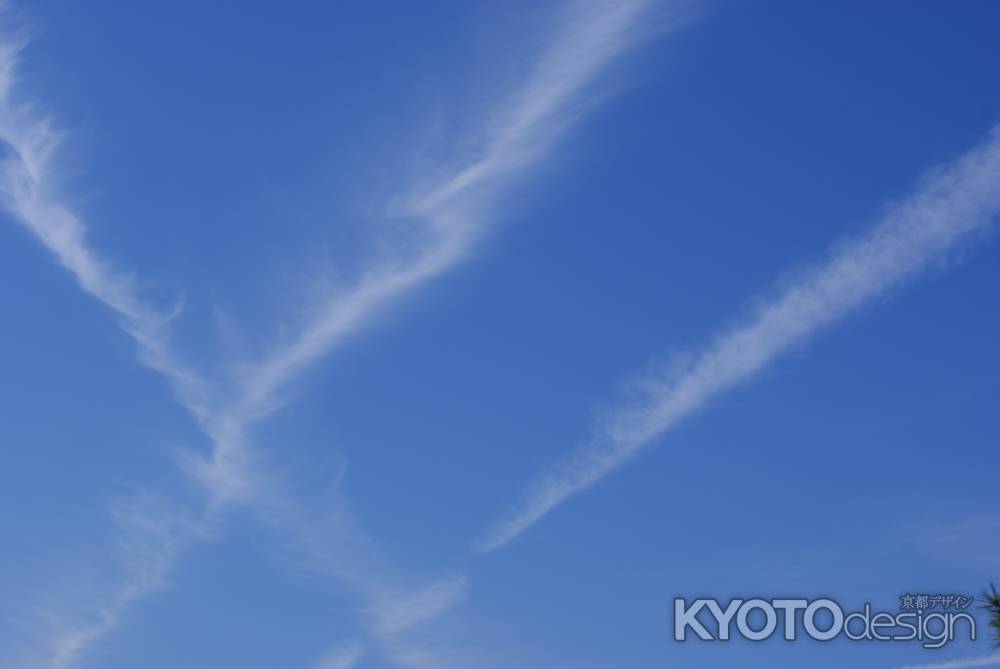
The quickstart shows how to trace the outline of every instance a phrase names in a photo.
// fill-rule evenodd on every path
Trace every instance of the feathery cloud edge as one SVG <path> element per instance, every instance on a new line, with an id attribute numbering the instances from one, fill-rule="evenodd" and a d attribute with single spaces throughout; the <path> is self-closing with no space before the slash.
<path id="1" fill-rule="evenodd" d="M 571 497 L 587 489 L 637 455 L 679 421 L 702 408 L 717 395 L 751 378 L 782 354 L 807 341 L 811 335 L 913 277 L 973 233 L 986 229 L 1000 210 L 1000 127 L 993 129 L 987 140 L 953 163 L 928 175 L 910 196 L 889 208 L 875 227 L 859 238 L 835 248 L 828 259 L 776 298 L 766 302 L 748 321 L 717 336 L 684 370 L 649 374 L 637 387 L 640 400 L 614 408 L 585 445 L 537 479 L 507 513 L 500 516 L 473 545 L 474 552 L 487 553 L 505 546 Z"/>

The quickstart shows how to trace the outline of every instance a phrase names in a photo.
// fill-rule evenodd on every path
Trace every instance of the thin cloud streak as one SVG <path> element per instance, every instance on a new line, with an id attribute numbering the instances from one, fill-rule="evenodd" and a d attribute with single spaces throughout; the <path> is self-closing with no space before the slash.
<path id="1" fill-rule="evenodd" d="M 208 388 L 204 381 L 175 357 L 168 344 L 170 323 L 180 309 L 156 309 L 143 299 L 133 277 L 121 272 L 95 253 L 87 243 L 86 227 L 76 213 L 62 202 L 53 184 L 58 182 L 56 156 L 61 138 L 49 119 L 36 115 L 34 105 L 16 102 L 13 91 L 18 78 L 19 57 L 28 42 L 26 35 L 8 31 L 0 35 L 0 142 L 7 148 L 0 160 L 0 204 L 51 252 L 85 292 L 116 313 L 120 326 L 136 343 L 140 362 L 167 377 L 179 402 L 200 422 L 208 417 Z M 163 587 L 185 543 L 204 530 L 161 503 L 141 503 L 130 509 L 115 507 L 111 509 L 121 531 L 116 544 L 116 555 L 123 561 L 121 582 L 107 591 L 103 603 L 91 602 L 90 610 L 73 616 L 74 622 L 60 621 L 52 611 L 42 612 L 52 630 L 46 664 L 59 668 L 73 666 L 87 646 L 117 627 L 123 614 L 133 603 Z M 0 2 L 0 20 L 6 19 L 9 8 Z"/>
<path id="2" fill-rule="evenodd" d="M 996 654 L 988 656 L 963 658 L 937 663 L 918 665 L 907 665 L 899 669 L 972 669 L 978 667 L 995 666 L 1000 665 L 1000 654 Z"/>
<path id="3" fill-rule="evenodd" d="M 544 155 L 561 133 L 577 120 L 587 105 L 578 95 L 612 63 L 642 39 L 651 35 L 655 25 L 658 32 L 672 30 L 689 21 L 693 13 L 689 2 L 657 2 L 653 0 L 629 0 L 614 2 L 603 0 L 578 0 L 568 3 L 559 18 L 562 26 L 552 38 L 553 47 L 544 53 L 523 88 L 496 107 L 507 111 L 486 124 L 487 144 L 479 159 L 451 174 L 433 187 L 413 198 L 410 207 L 416 213 L 424 212 L 431 217 L 468 194 L 484 195 L 481 190 L 510 173 L 524 170 Z"/>
<path id="4" fill-rule="evenodd" d="M 124 614 L 137 601 L 164 588 L 179 557 L 189 543 L 205 533 L 207 527 L 163 499 L 148 493 L 139 493 L 120 500 L 112 506 L 111 513 L 118 527 L 116 542 L 108 560 L 115 572 L 108 584 L 91 586 L 95 589 L 80 601 L 58 601 L 37 610 L 34 616 L 39 621 L 43 636 L 43 648 L 29 664 L 34 669 L 44 666 L 53 669 L 67 669 L 77 665 L 87 647 L 118 627 Z M 89 581 L 104 580 L 93 574 Z"/>
<path id="5" fill-rule="evenodd" d="M 834 250 L 831 257 L 796 284 L 760 308 L 749 321 L 719 336 L 684 369 L 653 373 L 637 387 L 641 400 L 618 407 L 584 447 L 540 478 L 511 510 L 494 523 L 474 546 L 474 551 L 489 552 L 504 546 L 569 498 L 583 491 L 631 459 L 680 420 L 698 410 L 719 394 L 752 377 L 782 354 L 805 342 L 811 335 L 918 274 L 974 232 L 986 230 L 1000 209 L 1000 128 L 996 128 L 988 139 L 956 162 L 928 176 L 908 198 L 890 208 L 868 234 Z"/>
<path id="6" fill-rule="evenodd" d="M 467 586 L 467 577 L 463 574 L 439 580 L 412 594 L 398 595 L 388 598 L 383 598 L 370 610 L 376 619 L 376 630 L 383 637 L 391 637 L 439 616 L 464 598 Z"/>
<path id="7" fill-rule="evenodd" d="M 375 262 L 363 275 L 352 290 L 331 296 L 296 338 L 274 352 L 261 363 L 250 367 L 243 377 L 244 395 L 237 411 L 249 421 L 264 417 L 276 408 L 278 391 L 293 377 L 367 323 L 394 300 L 451 269 L 464 260 L 495 217 L 487 209 L 512 178 L 529 170 L 551 149 L 560 133 L 582 114 L 588 103 L 583 93 L 594 80 L 648 32 L 641 27 L 656 23 L 662 31 L 677 27 L 689 18 L 688 3 L 659 3 L 649 0 L 579 0 L 569 3 L 562 18 L 564 26 L 521 89 L 494 106 L 508 112 L 482 121 L 487 140 L 477 160 L 441 175 L 428 186 L 419 188 L 393 205 L 394 214 L 418 219 L 422 223 L 423 249 L 409 262 Z"/>
<path id="8" fill-rule="evenodd" d="M 15 101 L 14 87 L 18 79 L 19 56 L 27 44 L 25 35 L 7 32 L 0 37 L 0 142 L 9 149 L 0 161 L 0 204 L 47 248 L 74 278 L 81 289 L 115 312 L 123 329 L 138 345 L 140 361 L 169 379 L 181 403 L 199 417 L 204 415 L 207 390 L 204 382 L 174 356 L 168 345 L 170 323 L 179 314 L 180 308 L 158 309 L 142 298 L 133 277 L 119 271 L 89 248 L 85 224 L 73 210 L 62 202 L 54 184 L 58 182 L 56 159 L 61 137 L 47 117 L 34 115 L 34 105 Z M 0 2 L 0 16 L 6 12 L 5 5 Z"/>
<path id="9" fill-rule="evenodd" d="M 462 573 L 453 573 L 421 587 L 413 587 L 406 571 L 386 560 L 371 537 L 339 496 L 339 476 L 334 488 L 304 502 L 292 498 L 288 493 L 295 485 L 281 485 L 269 494 L 259 496 L 254 507 L 257 519 L 285 536 L 288 555 L 309 570 L 332 578 L 344 585 L 362 602 L 360 609 L 372 648 L 388 658 L 408 647 L 408 637 L 422 626 L 440 617 L 466 597 L 467 577 Z"/>
<path id="10" fill-rule="evenodd" d="M 352 642 L 353 643 L 339 644 L 332 648 L 317 662 L 311 666 L 311 669 L 352 669 L 364 657 L 365 653 L 364 647 L 360 643 Z"/>

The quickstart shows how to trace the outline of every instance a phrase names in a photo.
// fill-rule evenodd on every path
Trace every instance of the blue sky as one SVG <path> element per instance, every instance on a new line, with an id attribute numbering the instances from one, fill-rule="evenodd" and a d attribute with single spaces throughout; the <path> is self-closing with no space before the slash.
<path id="1" fill-rule="evenodd" d="M 6 2 L 0 46 L 0 370 L 0 530 L 0 666 L 20 669 L 228 667 L 326 669 L 839 667 L 986 666 L 987 639 L 929 652 L 912 643 L 672 641 L 674 597 L 821 596 L 893 610 L 904 592 L 978 593 L 1000 573 L 1000 505 L 996 496 L 1000 253 L 993 228 L 1000 210 L 1000 114 L 996 3 L 721 3 L 579 0 L 545 3 L 94 3 Z"/>

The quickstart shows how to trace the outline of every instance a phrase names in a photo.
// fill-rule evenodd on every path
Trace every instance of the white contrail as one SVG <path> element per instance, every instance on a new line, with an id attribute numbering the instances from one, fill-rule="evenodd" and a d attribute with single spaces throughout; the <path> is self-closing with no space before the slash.
<path id="1" fill-rule="evenodd" d="M 963 658 L 937 663 L 918 665 L 907 665 L 899 669 L 971 669 L 979 667 L 994 666 L 1000 665 L 1000 654 L 994 654 L 994 655 L 977 657 Z"/>
<path id="2" fill-rule="evenodd" d="M 395 299 L 451 269 L 464 260 L 496 214 L 488 209 L 511 179 L 531 169 L 551 149 L 560 133 L 582 114 L 588 101 L 583 94 L 595 78 L 646 34 L 644 27 L 655 23 L 661 31 L 678 26 L 687 19 L 689 3 L 659 3 L 648 0 L 579 0 L 569 3 L 561 19 L 563 26 L 523 87 L 495 105 L 504 112 L 481 121 L 482 131 L 488 138 L 477 159 L 438 176 L 428 187 L 415 188 L 395 206 L 398 214 L 418 218 L 423 226 L 424 248 L 411 260 L 376 262 L 363 275 L 352 290 L 330 296 L 298 336 L 243 375 L 244 398 L 239 407 L 240 414 L 248 419 L 271 412 L 278 390 L 298 372 L 370 321 L 378 312 Z"/>
<path id="3" fill-rule="evenodd" d="M 497 521 L 474 546 L 474 550 L 488 552 L 507 544 L 568 498 L 588 488 L 611 471 L 637 455 L 643 447 L 716 396 L 751 377 L 789 349 L 807 340 L 813 333 L 911 278 L 972 234 L 987 229 L 1000 209 L 1000 128 L 996 128 L 986 141 L 957 161 L 929 175 L 911 196 L 891 207 L 868 234 L 834 250 L 831 256 L 803 279 L 760 308 L 749 321 L 717 337 L 685 370 L 652 374 L 639 389 L 641 400 L 618 408 L 585 446 L 544 476 L 526 491 L 521 501 Z"/>
<path id="4" fill-rule="evenodd" d="M 142 298 L 133 278 L 113 268 L 111 264 L 97 255 L 88 245 L 85 225 L 71 208 L 62 203 L 54 185 L 58 180 L 54 161 L 60 138 L 49 119 L 33 115 L 34 107 L 30 103 L 18 104 L 13 98 L 20 53 L 28 41 L 22 36 L 5 32 L 0 37 L 0 142 L 9 149 L 0 161 L 0 204 L 44 245 L 73 276 L 81 289 L 113 310 L 119 318 L 123 329 L 137 342 L 141 362 L 165 375 L 173 386 L 182 404 L 198 416 L 203 415 L 207 390 L 203 381 L 173 355 L 168 346 L 169 325 L 179 309 L 158 309 Z M 0 2 L 0 15 L 4 12 L 5 4 Z"/>
<path id="5" fill-rule="evenodd" d="M 55 158 L 60 138 L 48 119 L 34 115 L 32 104 L 20 105 L 13 99 L 19 56 L 27 41 L 22 35 L 0 30 L 0 142 L 7 148 L 0 162 L 0 204 L 42 243 L 72 275 L 82 290 L 113 310 L 124 330 L 136 342 L 140 361 L 167 377 L 179 401 L 200 421 L 207 417 L 208 385 L 173 355 L 168 343 L 170 321 L 178 311 L 158 309 L 142 298 L 133 278 L 115 269 L 88 246 L 85 225 L 71 208 L 63 204 L 53 184 L 57 181 Z M 120 582 L 104 593 L 104 601 L 89 601 L 89 611 L 79 612 L 74 623 L 56 620 L 50 611 L 42 612 L 52 632 L 47 663 L 53 667 L 72 666 L 86 646 L 116 627 L 125 611 L 136 601 L 162 588 L 184 544 L 200 531 L 195 523 L 162 503 L 139 503 L 136 497 L 128 510 L 122 506 L 111 509 L 121 528 L 115 551 L 124 572 Z M 6 3 L 0 3 L 0 14 L 7 12 Z"/>
<path id="6" fill-rule="evenodd" d="M 254 506 L 257 520 L 282 532 L 287 537 L 285 547 L 293 559 L 300 560 L 310 570 L 333 578 L 348 586 L 363 603 L 361 610 L 367 620 L 367 627 L 377 641 L 386 642 L 441 615 L 464 598 L 467 582 L 465 574 L 454 573 L 417 588 L 411 587 L 412 578 L 397 566 L 386 560 L 371 537 L 349 510 L 336 489 L 326 491 L 319 497 L 293 499 L 288 492 L 294 485 L 282 484 L 270 492 L 259 495 Z"/>
<path id="7" fill-rule="evenodd" d="M 6 666 L 34 669 L 70 669 L 78 664 L 87 647 L 118 627 L 127 611 L 139 600 L 165 587 L 179 556 L 193 540 L 203 540 L 208 525 L 171 501 L 151 493 L 140 491 L 113 502 L 110 510 L 117 527 L 113 549 L 109 550 L 102 563 L 88 566 L 86 581 L 74 583 L 69 592 L 51 592 L 40 594 L 40 602 L 24 616 L 25 628 L 36 643 L 30 649 L 21 649 L 21 657 L 5 657 Z M 17 653 L 16 644 L 10 642 L 4 651 Z"/>
<path id="8" fill-rule="evenodd" d="M 437 581 L 414 593 L 406 593 L 390 597 L 375 602 L 370 611 L 377 619 L 376 630 L 381 636 L 391 637 L 421 624 L 438 616 L 452 607 L 464 598 L 468 578 L 462 574 Z"/>

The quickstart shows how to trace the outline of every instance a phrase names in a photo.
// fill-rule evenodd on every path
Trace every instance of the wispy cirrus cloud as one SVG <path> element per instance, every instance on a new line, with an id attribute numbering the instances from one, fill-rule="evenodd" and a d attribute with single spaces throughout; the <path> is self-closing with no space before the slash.
<path id="1" fill-rule="evenodd" d="M 294 499 L 284 490 L 260 496 L 254 506 L 258 519 L 285 536 L 286 558 L 345 587 L 361 602 L 359 613 L 370 651 L 403 666 L 417 666 L 394 658 L 413 657 L 413 637 L 420 634 L 422 626 L 442 616 L 466 597 L 467 577 L 462 573 L 454 573 L 416 587 L 412 585 L 412 577 L 400 570 L 399 565 L 388 559 L 343 501 L 337 499 L 337 489 L 306 503 Z"/>
<path id="2" fill-rule="evenodd" d="M 476 204 L 486 204 L 508 177 L 527 170 L 544 157 L 558 139 L 588 108 L 591 100 L 584 95 L 592 83 L 613 63 L 643 39 L 675 29 L 691 21 L 696 14 L 694 3 L 681 1 L 631 0 L 612 2 L 605 0 L 570 0 L 555 17 L 558 23 L 548 41 L 551 46 L 531 65 L 529 77 L 519 89 L 492 105 L 498 111 L 477 125 L 477 133 L 486 138 L 478 158 L 467 165 L 460 165 L 409 197 L 404 205 L 413 212 L 435 218 L 472 198 Z"/>
<path id="3" fill-rule="evenodd" d="M 57 666 L 73 663 L 88 644 L 115 628 L 130 603 L 162 586 L 183 545 L 219 517 L 221 510 L 236 501 L 267 505 L 282 496 L 274 481 L 253 464 L 252 427 L 282 406 L 282 391 L 307 368 L 377 317 L 390 304 L 461 263 L 498 214 L 491 206 L 505 187 L 536 165 L 590 102 L 585 93 L 600 73 L 657 25 L 659 30 L 677 26 L 686 18 L 682 4 L 633 1 L 577 0 L 568 4 L 560 18 L 560 28 L 522 86 L 492 108 L 499 110 L 482 119 L 477 135 L 485 138 L 477 159 L 402 188 L 392 212 L 420 221 L 418 251 L 372 259 L 351 287 L 322 299 L 297 334 L 275 347 L 267 357 L 241 365 L 234 389 L 208 381 L 209 375 L 186 366 L 171 347 L 169 327 L 179 308 L 155 308 L 132 276 L 119 270 L 90 248 L 84 223 L 58 193 L 59 174 L 56 158 L 60 137 L 50 120 L 37 114 L 37 107 L 13 99 L 19 56 L 27 40 L 11 32 L 0 44 L 0 140 L 10 149 L 0 164 L 0 199 L 7 210 L 43 244 L 73 276 L 81 288 L 115 312 L 124 330 L 137 342 L 141 362 L 164 375 L 213 446 L 207 455 L 191 454 L 185 461 L 186 470 L 203 483 L 212 498 L 205 512 L 190 526 L 158 525 L 158 514 L 133 518 L 132 528 L 122 535 L 146 548 L 129 552 L 137 578 L 126 575 L 121 590 L 91 620 L 63 629 L 53 642 Z M 464 596 L 466 581 L 461 573 L 416 589 L 387 585 L 382 572 L 367 568 L 338 568 L 335 573 L 364 595 L 375 636 L 398 658 L 427 657 L 426 651 L 400 648 L 400 635 L 441 614 Z M 322 539 L 340 547 L 356 538 L 356 522 L 348 516 Z M 293 529 L 300 526 L 284 512 L 268 515 Z M 315 544 L 315 532 L 309 530 L 306 543 Z"/>
<path id="4" fill-rule="evenodd" d="M 147 491 L 139 491 L 117 499 L 109 508 L 116 525 L 115 539 L 102 564 L 89 567 L 82 589 L 75 585 L 69 592 L 50 592 L 43 596 L 43 603 L 34 607 L 27 616 L 33 637 L 40 641 L 40 647 L 28 650 L 25 658 L 15 662 L 16 666 L 57 669 L 70 669 L 80 662 L 87 648 L 118 627 L 127 611 L 137 602 L 165 587 L 180 555 L 191 541 L 204 539 L 208 525 L 172 501 Z"/>
<path id="5" fill-rule="evenodd" d="M 310 669 L 351 669 L 357 665 L 365 655 L 365 650 L 363 646 L 356 642 L 338 644 L 327 651 L 322 658 L 310 667 Z"/>
<path id="6" fill-rule="evenodd" d="M 658 31 L 673 29 L 689 20 L 691 3 L 648 0 L 571 0 L 558 15 L 559 24 L 540 57 L 527 68 L 531 73 L 521 86 L 489 106 L 490 112 L 476 123 L 460 145 L 480 144 L 476 158 L 430 175 L 422 173 L 409 184 L 401 184 L 389 209 L 393 215 L 418 220 L 420 231 L 404 236 L 405 253 L 390 252 L 369 262 L 352 288 L 330 295 L 315 308 L 313 316 L 292 339 L 280 345 L 260 363 L 247 365 L 241 377 L 243 395 L 237 409 L 247 420 L 268 415 L 275 405 L 280 389 L 306 367 L 359 330 L 396 299 L 454 268 L 467 257 L 473 246 L 498 217 L 497 197 L 516 179 L 528 173 L 551 150 L 560 136 L 593 102 L 586 94 L 600 74 L 657 26 Z M 419 249 L 413 253 L 414 238 Z"/>
<path id="7" fill-rule="evenodd" d="M 179 306 L 157 307 L 144 296 L 134 276 L 120 270 L 92 249 L 88 242 L 86 224 L 59 193 L 60 173 L 57 157 L 63 136 L 49 117 L 38 112 L 38 104 L 16 98 L 15 85 L 19 79 L 20 55 L 29 42 L 26 31 L 4 25 L 0 29 L 0 143 L 7 148 L 0 159 L 0 204 L 42 244 L 74 278 L 81 289 L 113 311 L 122 327 L 136 342 L 141 362 L 168 377 L 183 405 L 201 417 L 206 410 L 208 389 L 204 381 L 174 355 L 168 344 L 170 323 L 179 313 Z M 10 10 L 6 3 L 0 3 L 0 22 L 9 23 Z"/>
<path id="8" fill-rule="evenodd" d="M 381 636 L 390 637 L 410 629 L 441 614 L 449 609 L 464 598 L 467 585 L 467 578 L 463 573 L 436 581 L 415 592 L 378 598 L 369 611 L 375 619 L 375 629 Z"/>
<path id="9" fill-rule="evenodd" d="M 179 401 L 201 422 L 209 417 L 209 385 L 176 357 L 169 345 L 170 324 L 180 311 L 177 307 L 161 308 L 144 298 L 135 278 L 113 266 L 90 247 L 84 222 L 60 195 L 58 155 L 61 136 L 50 119 L 38 112 L 37 104 L 16 99 L 15 86 L 19 77 L 20 55 L 29 42 L 24 32 L 4 25 L 0 33 L 0 143 L 5 148 L 0 161 L 0 204 L 45 247 L 72 276 L 81 289 L 111 310 L 124 330 L 136 343 L 140 362 L 167 377 Z M 76 664 L 86 647 L 117 627 L 128 607 L 164 586 L 184 545 L 208 526 L 184 514 L 180 507 L 148 493 L 139 493 L 126 504 L 112 505 L 111 512 L 120 528 L 111 559 L 121 569 L 116 580 L 102 589 L 83 607 L 68 602 L 62 611 L 45 610 L 38 613 L 48 634 L 44 659 L 32 661 L 59 669 Z M 9 8 L 5 3 L 0 4 L 0 21 L 9 21 Z"/>
<path id="10" fill-rule="evenodd" d="M 474 545 L 476 551 L 489 552 L 506 545 L 567 499 L 585 490 L 631 459 L 681 420 L 704 407 L 716 396 L 751 378 L 784 353 L 807 341 L 813 334 L 911 279 L 975 232 L 987 229 L 1000 211 L 1000 128 L 993 130 L 988 139 L 955 162 L 929 174 L 909 197 L 891 206 L 873 229 L 858 239 L 836 247 L 827 258 L 795 284 L 761 306 L 749 320 L 721 334 L 680 368 L 653 370 L 634 385 L 638 399 L 615 408 L 582 448 L 541 476 L 506 514 L 497 519 Z"/>

